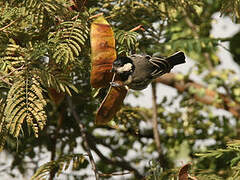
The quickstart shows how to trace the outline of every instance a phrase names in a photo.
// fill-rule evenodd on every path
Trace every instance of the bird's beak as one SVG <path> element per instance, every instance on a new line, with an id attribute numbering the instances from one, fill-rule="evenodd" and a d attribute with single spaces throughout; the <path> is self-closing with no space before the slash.
<path id="1" fill-rule="evenodd" d="M 116 71 L 114 67 L 113 66 L 111 70 L 110 71 L 110 72 L 115 73 Z"/>

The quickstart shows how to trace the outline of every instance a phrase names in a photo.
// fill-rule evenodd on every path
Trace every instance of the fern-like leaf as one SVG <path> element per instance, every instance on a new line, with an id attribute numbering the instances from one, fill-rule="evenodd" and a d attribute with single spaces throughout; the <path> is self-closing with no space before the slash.
<path id="1" fill-rule="evenodd" d="M 25 49 L 16 44 L 11 38 L 9 41 L 9 43 L 4 51 L 3 56 L 1 62 L 1 70 L 7 73 L 11 72 L 17 70 L 15 69 L 21 66 L 25 63 L 24 57 L 23 56 Z"/>
<path id="2" fill-rule="evenodd" d="M 221 5 L 221 10 L 222 16 L 223 14 L 225 15 L 229 15 L 229 13 L 232 17 L 232 19 L 239 23 L 240 19 L 240 1 L 238 0 L 223 0 L 222 2 L 221 0 L 222 6 Z"/>
<path id="3" fill-rule="evenodd" d="M 43 27 L 42 26 L 44 22 L 44 18 L 46 15 L 46 13 L 51 15 L 55 15 L 55 14 L 59 13 L 63 6 L 60 2 L 61 1 L 53 0 L 46 0 L 42 1 L 34 0 L 27 0 L 25 1 L 26 11 L 27 13 L 30 17 L 31 22 L 39 26 L 39 27 Z"/>
<path id="4" fill-rule="evenodd" d="M 137 37 L 139 34 L 137 32 L 125 31 L 120 30 L 115 33 L 116 34 L 115 37 L 117 41 L 117 48 L 118 54 L 120 54 L 129 55 L 130 51 L 132 51 L 136 49 L 137 43 L 138 42 Z"/>
<path id="5" fill-rule="evenodd" d="M 72 160 L 73 164 L 73 169 L 76 169 L 79 165 L 85 161 L 85 159 L 84 155 L 80 154 L 72 154 L 70 155 L 66 155 L 59 158 L 59 159 L 55 161 L 51 161 L 39 167 L 35 174 L 31 177 L 31 180 L 40 180 L 47 176 L 51 171 L 55 171 L 57 173 L 57 177 L 58 176 L 64 171 L 68 169 L 71 162 Z"/>
<path id="6" fill-rule="evenodd" d="M 88 27 L 86 23 L 80 20 L 75 20 L 77 21 L 67 21 L 62 23 L 59 27 L 59 31 L 51 34 L 49 36 L 49 43 L 50 43 L 54 44 L 53 55 L 54 60 L 55 59 L 56 63 L 62 63 L 66 65 L 69 62 L 74 62 L 75 58 L 75 57 L 79 56 L 81 51 L 82 51 L 82 46 L 84 46 L 86 41 L 88 37 L 88 31 L 89 31 Z"/>
<path id="7" fill-rule="evenodd" d="M 43 83 L 45 87 L 52 88 L 56 89 L 58 93 L 59 92 L 69 93 L 67 94 L 71 95 L 71 92 L 69 88 L 70 88 L 76 92 L 77 94 L 78 90 L 74 85 L 72 81 L 73 81 L 71 76 L 69 72 L 62 72 L 59 70 L 57 70 L 53 68 L 51 69 L 48 70 L 50 71 L 41 71 L 39 74 Z"/>
<path id="8" fill-rule="evenodd" d="M 44 109 L 46 102 L 42 95 L 42 91 L 39 80 L 39 77 L 33 75 L 33 76 L 29 75 L 28 77 L 19 77 L 18 81 L 15 81 L 8 94 L 7 103 L 4 112 L 4 123 L 6 123 L 6 128 L 8 129 L 9 133 L 13 135 L 14 137 L 18 137 L 24 121 L 28 122 L 27 123 L 28 127 L 32 127 L 34 133 L 37 138 L 38 136 L 38 131 L 40 127 L 41 131 L 46 123 L 46 115 Z"/>

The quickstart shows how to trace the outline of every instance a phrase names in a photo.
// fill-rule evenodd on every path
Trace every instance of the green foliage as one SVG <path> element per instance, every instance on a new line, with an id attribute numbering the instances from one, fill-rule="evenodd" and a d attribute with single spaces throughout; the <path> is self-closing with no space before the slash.
<path id="1" fill-rule="evenodd" d="M 57 174 L 61 178 L 83 179 L 92 178 L 92 172 L 88 173 L 88 164 L 81 153 L 86 150 L 79 126 L 72 113 L 69 103 L 70 97 L 76 109 L 76 113 L 84 127 L 84 131 L 91 150 L 96 155 L 95 162 L 99 173 L 107 174 L 111 177 L 117 172 L 130 171 L 129 179 L 176 179 L 178 171 L 178 162 L 183 160 L 192 162 L 191 175 L 200 179 L 239 179 L 239 142 L 235 141 L 226 145 L 230 140 L 239 138 L 239 117 L 231 115 L 232 111 L 224 112 L 198 101 L 195 96 L 204 98 L 207 92 L 202 88 L 191 87 L 191 79 L 193 75 L 197 76 L 200 83 L 207 85 L 210 90 L 220 92 L 231 101 L 236 113 L 240 100 L 240 86 L 239 75 L 232 70 L 217 66 L 225 60 L 219 58 L 217 53 L 219 44 L 230 41 L 230 51 L 236 59 L 238 46 L 237 35 L 229 38 L 214 38 L 211 33 L 214 14 L 219 12 L 226 16 L 231 16 L 235 22 L 239 22 L 239 0 L 161 0 L 147 0 L 119 1 L 111 0 L 93 1 L 78 0 L 74 1 L 62 0 L 8 0 L 0 2 L 0 150 L 12 159 L 11 164 L 1 161 L 0 165 L 10 166 L 11 170 L 2 173 L 11 175 L 17 169 L 22 173 L 35 174 L 31 179 L 42 179 Z M 165 56 L 181 50 L 185 52 L 193 61 L 195 66 L 184 75 L 178 75 L 178 88 L 188 88 L 183 93 L 177 92 L 176 96 L 169 96 L 161 98 L 163 89 L 158 88 L 157 120 L 162 154 L 167 162 L 163 167 L 160 163 L 159 152 L 156 145 L 151 122 L 153 113 L 152 108 L 134 107 L 130 104 L 124 105 L 112 122 L 112 127 L 97 127 L 93 124 L 95 112 L 100 103 L 94 98 L 89 82 L 90 62 L 89 27 L 92 21 L 91 16 L 102 12 L 115 31 L 117 55 L 128 55 L 134 53 Z M 63 173 L 70 165 L 74 162 L 75 170 L 85 172 L 77 175 L 68 169 L 68 173 Z M 47 160 L 44 154 L 50 154 L 53 160 L 41 166 L 41 159 Z M 215 96 L 210 99 L 215 104 L 223 101 L 222 96 Z M 194 155 L 202 154 L 202 159 Z M 100 93 L 101 99 L 105 95 Z"/>
<path id="2" fill-rule="evenodd" d="M 160 165 L 160 163 L 155 160 L 151 160 L 150 162 L 149 160 L 149 168 L 146 174 L 146 180 L 160 180 L 169 179 L 173 179 L 173 180 L 177 178 L 177 173 L 178 175 L 177 169 L 173 169 L 165 171 L 163 169 Z"/>
<path id="3" fill-rule="evenodd" d="M 84 46 L 86 41 L 88 38 L 88 31 L 89 31 L 86 23 L 80 20 L 76 19 L 75 21 L 66 21 L 60 24 L 58 29 L 57 32 L 51 33 L 49 35 L 49 41 L 50 45 L 52 42 L 53 46 L 53 59 L 55 59 L 56 63 L 62 63 L 66 65 L 69 62 L 74 62 L 76 57 L 80 56 L 79 55 L 82 50 L 81 46 Z"/>
<path id="4" fill-rule="evenodd" d="M 219 148 L 221 149 L 210 150 L 206 152 L 200 153 L 195 154 L 205 160 L 207 159 L 214 158 L 221 158 L 225 156 L 228 156 L 233 157 L 226 162 L 223 162 L 230 165 L 231 173 L 228 177 L 228 178 L 226 179 L 231 180 L 239 178 L 240 172 L 239 173 L 240 159 L 240 141 L 238 140 L 234 140 L 232 141 L 227 143 L 227 145 L 225 149 Z M 204 174 L 204 172 L 201 173 Z"/>
<path id="5" fill-rule="evenodd" d="M 174 40 L 174 39 L 169 42 L 167 42 L 163 45 L 165 45 L 167 49 L 181 49 L 185 52 L 186 52 L 192 57 L 199 60 L 199 63 L 206 63 L 206 59 L 198 55 L 208 51 L 213 51 L 210 58 L 211 58 L 211 60 L 214 65 L 218 65 L 220 62 L 219 58 L 217 56 L 214 52 L 217 50 L 215 48 L 218 44 L 219 39 L 209 38 L 201 38 L 191 39 L 193 38 L 187 39 L 181 39 L 181 37 L 178 37 L 177 40 Z M 177 33 L 173 33 L 176 35 L 177 37 Z"/>
<path id="6" fill-rule="evenodd" d="M 39 77 L 28 75 L 25 77 L 20 77 L 17 82 L 14 82 L 8 93 L 8 96 L 6 102 L 7 104 L 5 108 L 3 122 L 6 121 L 6 127 L 9 131 L 14 137 L 18 137 L 24 121 L 26 121 L 28 126 L 32 128 L 36 137 L 38 137 L 38 130 L 43 128 L 46 123 L 46 115 L 44 109 L 45 104 L 46 106 L 46 102 L 43 97 L 42 92 L 39 81 Z"/>
<path id="7" fill-rule="evenodd" d="M 71 161 L 72 163 L 72 168 L 73 170 L 78 169 L 79 165 L 83 163 L 85 161 L 85 157 L 81 154 L 74 154 L 72 155 L 67 155 L 60 157 L 59 158 L 59 159 L 55 161 L 51 161 L 47 163 L 42 165 L 36 172 L 32 177 L 31 180 L 38 180 L 45 179 L 46 176 L 52 171 L 54 171 L 58 177 L 63 171 L 65 171 L 69 168 Z"/>
<path id="8" fill-rule="evenodd" d="M 142 113 L 143 109 L 130 107 L 128 106 L 124 106 L 118 113 L 115 121 L 120 124 L 125 125 L 123 126 L 127 129 L 129 128 L 133 130 L 137 133 L 139 124 L 140 123 L 139 120 L 144 121 L 142 120 L 146 120 L 141 113 Z"/>
<path id="9" fill-rule="evenodd" d="M 1 60 L 1 69 L 2 73 L 8 73 L 9 71 L 13 71 L 17 68 L 23 65 L 24 65 L 25 61 L 24 62 L 23 54 L 25 49 L 16 44 L 14 40 L 10 39 L 10 43 L 7 46 L 4 52 L 4 54 Z"/>
<path id="10" fill-rule="evenodd" d="M 26 13 L 30 22 L 35 24 L 38 27 L 43 29 L 44 23 L 48 23 L 45 21 L 49 21 L 51 17 L 53 17 L 60 14 L 64 6 L 64 1 L 51 0 L 41 1 L 30 0 L 26 0 L 24 5 Z"/>
<path id="11" fill-rule="evenodd" d="M 71 95 L 71 90 L 68 88 L 70 88 L 76 92 L 78 92 L 78 90 L 74 85 L 72 82 L 72 77 L 70 71 L 66 69 L 64 69 L 64 72 L 61 72 L 61 69 L 57 68 L 49 68 L 45 70 L 40 70 L 42 71 L 38 72 L 40 77 L 41 77 L 43 83 L 45 87 L 49 87 L 53 88 L 58 92 L 63 92 L 68 94 Z"/>
<path id="12" fill-rule="evenodd" d="M 6 130 L 15 137 L 19 137 L 19 132 L 24 129 L 22 125 L 26 122 L 29 129 L 32 128 L 36 137 L 38 137 L 38 131 L 43 128 L 46 123 L 46 117 L 45 107 L 47 103 L 43 93 L 45 89 L 50 87 L 54 88 L 59 92 L 66 92 L 71 95 L 70 88 L 76 92 L 78 91 L 73 84 L 71 68 L 71 63 L 76 63 L 75 57 L 79 56 L 82 50 L 80 46 L 83 45 L 88 37 L 88 26 L 84 20 L 87 16 L 87 13 L 81 20 L 76 19 L 74 20 L 70 19 L 58 25 L 54 30 L 52 26 L 46 22 L 54 23 L 64 7 L 65 2 L 57 1 L 34 1 L 30 0 L 17 4 L 22 6 L 17 6 L 12 2 L 1 3 L 3 6 L 3 13 L 6 13 L 1 20 L 2 26 L 12 20 L 13 25 L 21 24 L 20 29 L 16 31 L 14 28 L 8 28 L 7 35 L 9 39 L 4 39 L 7 34 L 1 34 L 1 38 L 7 42 L 5 46 L 1 46 L 0 52 L 3 52 L 1 56 L 1 74 L 3 77 L 2 86 L 9 88 L 8 95 L 3 100 L 6 105 L 4 109 L 4 114 L 1 119 L 1 131 L 4 135 Z M 61 67 L 57 67 L 56 63 L 67 65 L 63 72 Z M 14 21 L 15 16 L 19 17 Z M 14 5 L 13 9 L 9 8 Z"/>
<path id="13" fill-rule="evenodd" d="M 115 33 L 115 37 L 117 41 L 117 49 L 118 55 L 129 55 L 131 52 L 136 51 L 138 45 L 138 41 L 137 38 L 139 34 L 136 32 L 126 31 L 120 30 Z"/>
<path id="14" fill-rule="evenodd" d="M 222 0 L 221 4 L 222 2 L 221 10 L 222 14 L 227 15 L 229 15 L 230 14 L 233 20 L 234 20 L 239 23 L 240 21 L 240 11 L 239 13 L 240 5 L 240 1 L 238 0 Z"/>

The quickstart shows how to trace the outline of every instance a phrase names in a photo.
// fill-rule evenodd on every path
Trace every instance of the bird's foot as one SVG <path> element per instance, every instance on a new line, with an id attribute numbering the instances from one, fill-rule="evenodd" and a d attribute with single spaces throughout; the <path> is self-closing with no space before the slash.
<path id="1" fill-rule="evenodd" d="M 110 85 L 114 87 L 120 87 L 121 85 L 119 83 L 115 82 L 110 82 Z"/>

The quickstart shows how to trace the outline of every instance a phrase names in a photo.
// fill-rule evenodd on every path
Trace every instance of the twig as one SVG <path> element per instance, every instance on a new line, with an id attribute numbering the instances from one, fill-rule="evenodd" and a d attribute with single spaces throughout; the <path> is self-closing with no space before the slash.
<path id="1" fill-rule="evenodd" d="M 142 25 L 138 25 L 138 26 L 130 30 L 130 32 L 132 32 L 136 31 L 140 29 L 140 30 L 145 31 L 145 30 L 146 29 L 142 28 Z"/>
<path id="2" fill-rule="evenodd" d="M 109 94 L 110 94 L 112 88 L 112 84 L 110 84 L 110 86 L 107 92 L 107 93 L 104 98 L 101 104 L 98 109 L 99 111 L 101 109 L 107 99 Z M 116 73 L 114 73 L 112 78 L 111 83 L 113 83 L 115 79 Z"/>
<path id="3" fill-rule="evenodd" d="M 0 31 L 3 31 L 7 28 L 13 24 L 17 21 L 23 18 L 24 17 L 20 17 L 11 22 L 7 25 L 1 28 L 0 27 Z"/>
<path id="4" fill-rule="evenodd" d="M 79 16 L 79 12 L 77 15 L 72 18 L 72 20 L 77 20 Z"/>
<path id="5" fill-rule="evenodd" d="M 130 174 L 134 173 L 131 171 L 127 171 L 129 172 L 117 172 L 109 174 L 105 174 L 103 173 L 99 174 L 100 176 L 105 177 L 118 176 Z"/>
<path id="6" fill-rule="evenodd" d="M 75 108 L 72 102 L 72 101 L 68 95 L 67 99 L 71 112 L 75 120 L 79 126 L 80 131 L 81 131 L 83 142 L 87 152 L 92 168 L 95 174 L 95 179 L 98 180 L 99 180 L 99 174 L 97 170 L 95 162 L 92 154 L 87 140 L 87 136 L 84 124 L 81 121 L 76 111 L 75 112 Z"/>
<path id="7" fill-rule="evenodd" d="M 153 131 L 154 137 L 158 152 L 159 152 L 160 155 L 162 151 L 161 146 L 159 135 L 158 127 L 157 116 L 157 105 L 156 98 L 157 100 L 156 91 L 156 82 L 154 82 L 150 85 L 152 85 L 152 112 L 153 110 L 152 117 L 152 121 Z"/>
<path id="8" fill-rule="evenodd" d="M 208 52 L 204 52 L 203 54 L 204 56 L 209 69 L 211 72 L 213 70 L 213 66 L 211 61 L 210 56 Z"/>
<path id="9" fill-rule="evenodd" d="M 218 46 L 222 47 L 223 49 L 227 51 L 233 55 L 229 48 L 228 48 L 224 46 L 220 43 L 218 43 Z M 219 40 L 222 42 L 225 42 L 223 41 Z M 228 41 L 230 41 L 229 39 Z"/>
<path id="10" fill-rule="evenodd" d="M 136 179 L 142 179 L 143 177 L 138 171 L 138 170 L 134 168 L 127 162 L 123 160 L 121 161 L 114 159 L 110 159 L 103 155 L 101 151 L 96 147 L 95 141 L 96 141 L 94 136 L 92 136 L 89 134 L 87 134 L 87 138 L 89 143 L 89 145 L 94 152 L 98 155 L 100 159 L 108 164 L 111 164 L 122 168 L 123 169 L 128 170 L 132 172 L 133 172 L 136 177 Z"/>
<path id="11" fill-rule="evenodd" d="M 9 73 L 5 75 L 0 78 L 0 81 L 4 79 L 12 74 L 17 71 L 20 70 L 24 69 L 24 65 L 23 65 L 20 67 L 15 69 Z"/>
<path id="12" fill-rule="evenodd" d="M 223 109 L 230 112 L 231 113 L 236 117 L 240 118 L 240 104 L 237 102 L 231 99 L 232 98 L 226 95 L 227 94 L 220 93 L 216 91 L 209 89 L 206 87 L 191 80 L 184 80 L 186 81 L 181 80 L 177 80 L 176 75 L 173 73 L 169 73 L 165 75 L 156 79 L 157 84 L 158 83 L 162 83 L 166 85 L 170 86 L 176 89 L 181 93 L 188 90 L 191 87 L 199 89 L 204 89 L 205 91 L 205 95 L 203 96 L 199 96 L 198 94 L 194 94 L 193 98 L 198 101 L 208 105 L 211 105 L 217 108 Z M 216 102 L 214 98 L 218 97 L 222 100 L 220 102 Z"/>
<path id="13" fill-rule="evenodd" d="M 4 79 L 2 79 L 0 80 L 7 84 L 11 86 L 13 85 L 13 84 L 9 82 Z"/>
<path id="14" fill-rule="evenodd" d="M 11 22 L 7 25 L 1 28 L 0 27 L 0 31 L 2 31 L 10 26 L 17 21 L 17 19 Z"/>
<path id="15" fill-rule="evenodd" d="M 9 76 L 15 72 L 19 70 L 20 70 L 24 69 L 24 65 L 22 65 L 22 66 L 16 69 L 5 75 L 0 78 L 0 81 L 2 81 L 11 86 L 13 84 L 9 82 L 4 79 Z"/>
<path id="16" fill-rule="evenodd" d="M 94 15 L 88 18 L 88 20 L 90 20 L 103 15 L 103 13 L 99 13 L 99 14 Z"/>
<path id="17" fill-rule="evenodd" d="M 156 99 L 157 101 L 156 88 L 156 82 L 152 82 L 152 111 L 153 111 L 152 116 L 152 124 L 153 130 L 154 140 L 156 144 L 157 150 L 158 151 L 160 164 L 162 168 L 167 168 L 164 166 L 166 166 L 162 151 L 161 145 L 159 132 L 158 128 L 157 113 L 157 104 Z"/>
<path id="18" fill-rule="evenodd" d="M 58 122 L 57 125 L 55 132 L 55 133 L 51 139 L 51 144 L 52 142 L 51 149 L 51 161 L 54 161 L 56 157 L 56 148 L 59 135 L 59 131 L 61 127 L 62 123 L 61 123 L 63 120 L 64 110 L 62 105 L 58 110 L 59 110 L 57 121 Z M 56 170 L 54 169 L 53 168 L 50 172 L 49 180 L 54 180 L 55 174 L 56 174 Z M 55 115 L 57 112 L 58 111 L 55 111 Z"/>
<path id="19" fill-rule="evenodd" d="M 51 138 L 51 161 L 54 161 L 56 156 L 56 144 L 57 140 L 56 137 L 52 137 L 54 138 Z M 50 170 L 50 173 L 49 180 L 53 180 L 55 176 L 56 172 L 56 171 L 54 168 Z"/>

